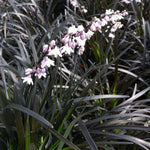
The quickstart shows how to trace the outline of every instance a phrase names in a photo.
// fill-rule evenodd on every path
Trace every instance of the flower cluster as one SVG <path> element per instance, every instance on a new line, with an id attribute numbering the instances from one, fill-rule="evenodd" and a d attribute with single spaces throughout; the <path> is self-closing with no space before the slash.
<path id="1" fill-rule="evenodd" d="M 80 25 L 77 27 L 76 28 L 73 24 L 72 26 L 68 28 L 68 30 L 67 34 L 63 37 L 61 41 L 65 44 L 64 45 L 62 48 L 62 52 L 66 53 L 64 54 L 68 54 L 71 55 L 69 54 L 74 53 L 74 50 L 77 49 L 78 49 L 77 53 L 80 55 L 83 54 L 85 48 L 85 44 L 87 40 L 91 38 L 91 36 L 95 33 L 89 30 L 90 31 L 86 32 L 84 27 L 82 26 L 84 25 Z"/>
<path id="2" fill-rule="evenodd" d="M 116 11 L 109 9 L 110 10 L 106 10 L 105 14 L 102 14 L 101 17 L 103 19 L 100 19 L 96 17 L 94 17 L 94 18 L 91 25 L 90 29 L 93 31 L 97 31 L 102 32 L 102 27 L 107 26 L 107 29 L 104 31 L 107 32 L 109 30 L 110 31 L 109 36 L 110 38 L 114 38 L 115 37 L 114 33 L 115 33 L 117 29 L 119 29 L 123 26 L 121 22 L 119 21 L 125 16 L 128 14 L 126 11 L 121 12 L 117 10 L 118 11 Z"/>
<path id="3" fill-rule="evenodd" d="M 69 0 L 71 5 L 75 8 L 78 8 L 82 11 L 80 12 L 87 13 L 87 9 L 85 9 L 85 8 L 82 4 L 82 7 L 77 0 Z"/>
<path id="4" fill-rule="evenodd" d="M 67 32 L 63 35 L 61 40 L 55 39 L 57 40 L 53 40 L 48 44 L 43 45 L 43 50 L 41 54 L 41 60 L 33 69 L 29 68 L 28 67 L 25 71 L 25 77 L 22 77 L 23 81 L 27 83 L 28 84 L 32 84 L 33 86 L 33 79 L 32 79 L 34 76 L 39 78 L 37 79 L 44 77 L 45 79 L 46 75 L 46 68 L 48 68 L 55 65 L 53 59 L 59 57 L 63 57 L 63 55 L 70 55 L 76 51 L 78 55 L 82 55 L 85 49 L 85 45 L 87 40 L 88 40 L 93 36 L 94 32 L 99 31 L 101 34 L 103 27 L 107 26 L 107 30 L 104 31 L 107 32 L 109 28 L 110 32 L 108 37 L 114 38 L 115 36 L 114 34 L 116 30 L 122 27 L 120 20 L 124 18 L 123 17 L 127 15 L 126 11 L 121 12 L 112 10 L 105 10 L 107 11 L 103 14 L 102 14 L 100 18 L 95 17 L 92 21 L 88 23 L 88 27 L 84 27 L 83 25 L 79 25 L 77 28 L 75 25 L 70 26 L 67 30 Z"/>

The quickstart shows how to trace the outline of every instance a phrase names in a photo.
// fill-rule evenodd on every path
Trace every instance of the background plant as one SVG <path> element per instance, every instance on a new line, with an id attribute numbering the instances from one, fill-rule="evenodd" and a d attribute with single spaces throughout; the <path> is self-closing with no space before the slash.
<path id="1" fill-rule="evenodd" d="M 47 149 L 51 150 L 88 149 L 142 149 L 149 149 L 149 73 L 149 46 L 148 42 L 150 33 L 149 22 L 147 17 L 148 13 L 146 2 L 139 3 L 134 0 L 129 4 L 119 1 L 105 1 L 97 0 L 93 2 L 89 0 L 78 3 L 82 6 L 83 4 L 88 11 L 85 13 L 78 8 L 74 8 L 69 1 L 38 1 L 32 0 L 24 1 L 10 0 L 6 1 L 0 0 L 1 19 L 0 26 L 1 33 L 0 61 L 1 65 L 0 70 L 1 74 L 0 79 L 0 109 L 0 142 L 1 146 L 14 150 L 19 149 Z M 121 22 L 125 25 L 116 32 L 115 38 L 111 39 L 107 32 L 99 33 L 98 31 L 86 44 L 86 50 L 82 56 L 75 54 L 55 59 L 56 65 L 47 69 L 47 77 L 40 79 L 35 77 L 33 85 L 23 84 L 22 81 L 26 68 L 33 68 L 40 59 L 43 46 L 56 38 L 61 38 L 62 34 L 66 28 L 73 24 L 77 26 L 79 23 L 84 25 L 94 17 L 104 13 L 109 8 L 116 10 L 127 10 L 130 14 Z"/>

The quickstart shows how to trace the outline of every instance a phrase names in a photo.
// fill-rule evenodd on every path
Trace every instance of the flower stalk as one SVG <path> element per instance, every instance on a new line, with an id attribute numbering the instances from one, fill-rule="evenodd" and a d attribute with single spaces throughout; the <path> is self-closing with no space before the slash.
<path id="1" fill-rule="evenodd" d="M 23 83 L 25 83 L 33 85 L 33 81 L 32 77 L 34 76 L 39 78 L 38 79 L 42 78 L 42 77 L 46 78 L 46 69 L 52 66 L 55 66 L 55 63 L 53 59 L 58 57 L 62 57 L 65 55 L 70 55 L 73 53 L 77 52 L 78 55 L 82 55 L 84 53 L 86 41 L 90 39 L 94 34 L 97 31 L 101 33 L 102 33 L 104 27 L 107 27 L 104 32 L 109 32 L 109 38 L 115 38 L 115 34 L 116 30 L 122 28 L 123 24 L 120 22 L 128 13 L 125 11 L 121 12 L 117 10 L 118 11 L 116 11 L 109 9 L 110 10 L 106 10 L 106 12 L 100 16 L 100 18 L 95 17 L 91 20 L 93 21 L 88 22 L 88 26 L 84 27 L 83 25 L 79 25 L 77 28 L 75 25 L 68 27 L 66 34 L 63 35 L 62 39 L 60 39 L 52 40 L 49 44 L 45 44 L 42 51 L 41 56 L 40 62 L 32 69 L 28 67 L 25 71 L 25 77 L 22 77 L 23 81 Z"/>

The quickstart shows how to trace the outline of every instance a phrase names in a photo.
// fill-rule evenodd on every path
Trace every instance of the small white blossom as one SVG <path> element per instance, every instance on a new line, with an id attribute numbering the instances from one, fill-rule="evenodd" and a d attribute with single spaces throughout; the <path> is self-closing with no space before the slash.
<path id="1" fill-rule="evenodd" d="M 76 46 L 76 43 L 73 39 L 71 42 L 71 39 L 68 43 L 68 46 L 72 48 L 73 50 Z"/>
<path id="2" fill-rule="evenodd" d="M 68 28 L 68 34 L 71 35 L 76 34 L 77 30 L 78 29 L 74 26 L 76 25 L 74 25 Z"/>
<path id="3" fill-rule="evenodd" d="M 95 22 L 95 24 L 96 30 L 97 30 L 101 32 L 102 25 L 100 24 L 102 24 L 100 20 L 99 22 Z"/>
<path id="4" fill-rule="evenodd" d="M 43 46 L 43 50 L 44 54 L 46 52 L 48 52 L 49 46 L 50 45 L 46 44 Z"/>
<path id="5" fill-rule="evenodd" d="M 94 32 L 90 30 L 88 30 L 88 32 L 86 34 L 86 38 L 89 39 L 94 35 Z"/>
<path id="6" fill-rule="evenodd" d="M 84 31 L 80 33 L 80 36 L 81 40 L 85 40 L 86 38 L 86 33 Z"/>
<path id="7" fill-rule="evenodd" d="M 108 17 L 107 14 L 104 18 L 104 20 L 109 21 L 110 21 L 109 15 Z"/>
<path id="8" fill-rule="evenodd" d="M 115 36 L 113 33 L 109 33 L 109 36 L 110 38 L 114 38 Z"/>
<path id="9" fill-rule="evenodd" d="M 56 44 L 55 40 L 53 40 L 50 42 L 50 46 L 51 48 L 55 46 Z"/>
<path id="10" fill-rule="evenodd" d="M 54 56 L 56 59 L 59 55 L 59 57 L 62 57 L 62 55 L 61 51 L 59 47 L 55 46 L 55 48 L 50 51 L 48 55 L 50 56 Z"/>
<path id="11" fill-rule="evenodd" d="M 69 41 L 69 36 L 67 35 L 65 35 L 62 39 L 61 41 L 65 44 L 67 44 Z"/>
<path id="12" fill-rule="evenodd" d="M 41 67 L 43 68 L 47 67 L 54 66 L 54 61 L 48 58 L 49 57 L 44 57 L 44 58 L 41 63 Z"/>
<path id="13" fill-rule="evenodd" d="M 68 45 L 64 45 L 61 49 L 62 53 L 68 54 L 69 55 L 75 51 L 70 47 Z"/>
<path id="14" fill-rule="evenodd" d="M 26 76 L 27 75 L 30 75 L 33 71 L 31 68 L 27 68 L 25 71 Z"/>
<path id="15" fill-rule="evenodd" d="M 125 9 L 122 13 L 122 16 L 124 16 L 128 15 L 128 13 Z"/>
<path id="16" fill-rule="evenodd" d="M 78 51 L 78 55 L 82 55 L 85 49 L 85 47 L 83 46 L 81 47 L 80 47 Z"/>
<path id="17" fill-rule="evenodd" d="M 84 40 L 80 40 L 80 42 L 78 39 L 78 45 L 82 47 L 83 46 L 85 46 L 86 40 L 85 38 Z"/>
<path id="18" fill-rule="evenodd" d="M 37 68 L 35 75 L 36 76 L 37 76 L 39 80 L 42 76 L 43 77 L 45 78 L 46 76 L 46 72 L 45 68 Z"/>
<path id="19" fill-rule="evenodd" d="M 25 77 L 22 77 L 23 81 L 23 83 L 26 83 L 30 85 L 31 83 L 33 86 L 33 81 L 31 77 L 31 75 L 29 75 Z"/>
<path id="20" fill-rule="evenodd" d="M 88 10 L 84 8 L 82 9 L 81 9 L 83 13 L 87 13 L 88 11 Z"/>
<path id="21" fill-rule="evenodd" d="M 96 28 L 95 23 L 92 23 L 91 27 L 90 25 L 90 30 L 92 31 L 96 31 Z"/>
<path id="22" fill-rule="evenodd" d="M 101 24 L 102 28 L 103 27 L 109 23 L 104 19 L 102 19 Z"/>
<path id="23" fill-rule="evenodd" d="M 106 10 L 105 14 L 108 15 L 110 15 L 114 13 L 114 10 L 109 9 L 107 10 Z"/>
<path id="24" fill-rule="evenodd" d="M 70 3 L 75 7 L 79 7 L 79 4 L 77 0 L 70 0 Z"/>
<path id="25" fill-rule="evenodd" d="M 78 32 L 80 32 L 84 31 L 84 29 L 83 25 L 79 25 L 77 29 Z"/>
<path id="26" fill-rule="evenodd" d="M 71 5 L 76 8 L 79 8 L 81 12 L 86 13 L 87 13 L 87 9 L 84 8 L 86 7 L 82 5 L 82 7 L 77 0 L 69 0 Z"/>
<path id="27" fill-rule="evenodd" d="M 123 16 L 121 15 L 115 14 L 111 16 L 110 21 L 113 21 L 111 22 L 115 24 L 116 21 L 123 19 Z"/>

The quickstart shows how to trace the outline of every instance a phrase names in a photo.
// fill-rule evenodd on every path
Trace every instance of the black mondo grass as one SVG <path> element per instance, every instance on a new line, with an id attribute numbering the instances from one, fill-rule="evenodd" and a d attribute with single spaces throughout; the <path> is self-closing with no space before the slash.
<path id="1" fill-rule="evenodd" d="M 110 0 L 106 1 L 100 0 L 91 1 L 91 0 L 78 1 L 74 0 L 0 0 L 0 149 L 5 150 L 73 150 L 133 150 L 150 149 L 150 140 L 149 136 L 150 132 L 150 81 L 149 77 L 150 69 L 150 21 L 148 17 L 150 13 L 148 1 Z M 112 21 L 108 20 L 109 24 L 105 21 L 114 13 L 117 17 L 118 14 L 124 13 L 118 21 L 115 29 L 116 20 Z M 60 48 L 57 54 L 49 52 L 56 47 Z M 41 74 L 41 70 L 46 74 L 38 75 L 37 69 Z M 45 65 L 44 60 L 50 63 Z M 42 69 L 42 65 L 47 66 Z M 24 81 L 29 79 L 29 82 Z"/>

